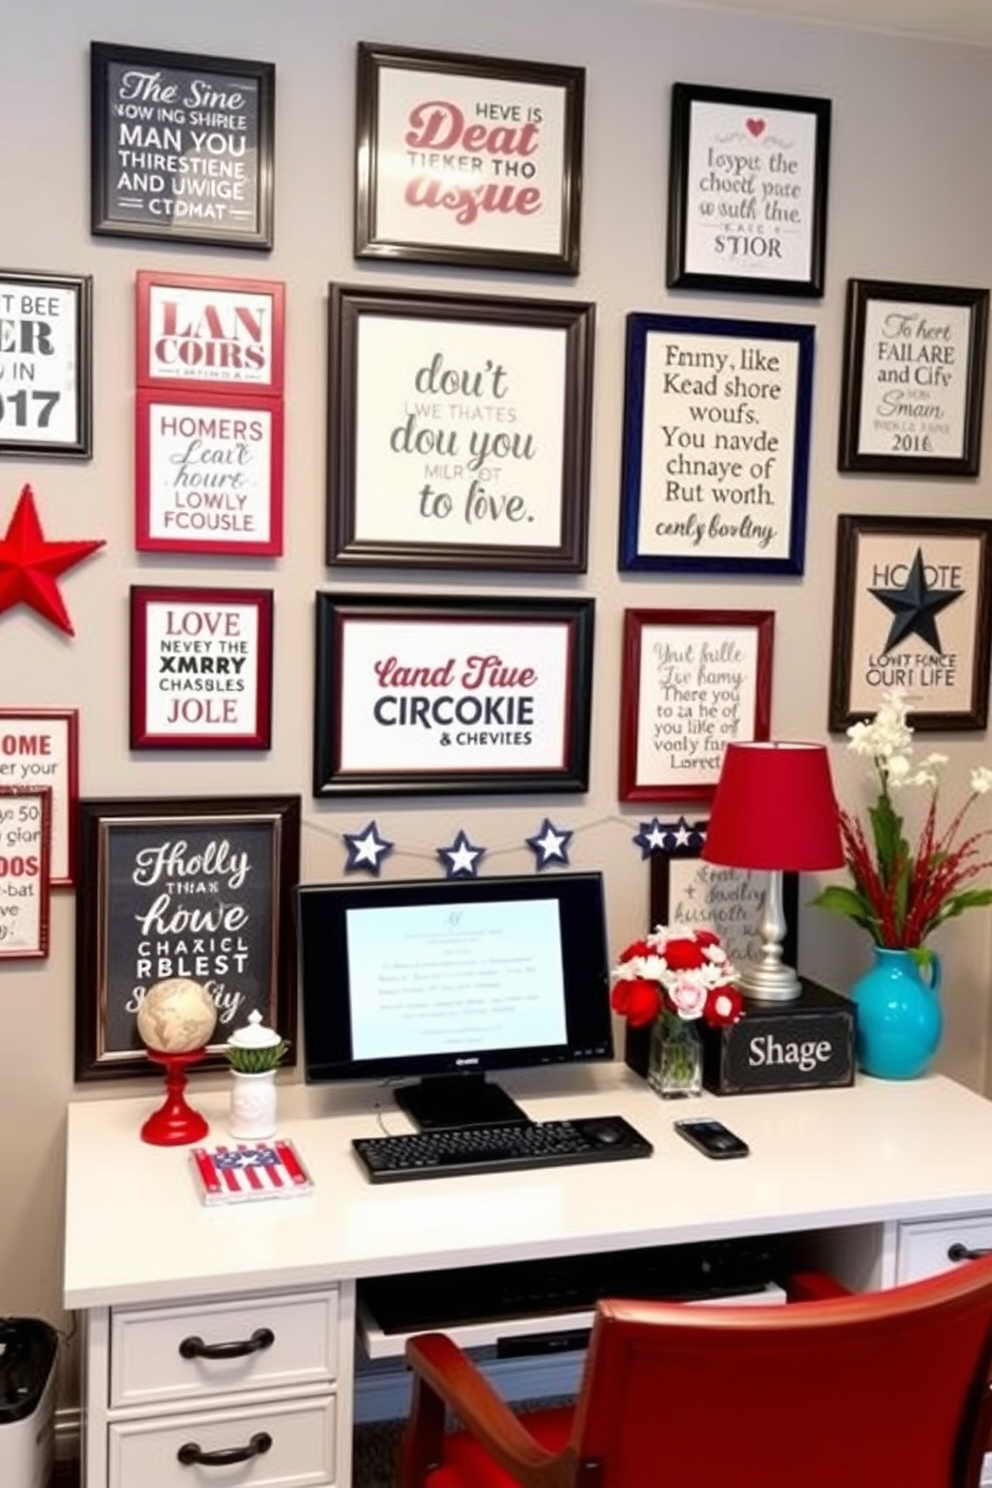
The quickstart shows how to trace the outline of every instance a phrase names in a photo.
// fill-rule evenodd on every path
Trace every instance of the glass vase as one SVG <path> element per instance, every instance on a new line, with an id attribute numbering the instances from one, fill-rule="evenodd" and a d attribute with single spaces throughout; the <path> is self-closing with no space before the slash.
<path id="1" fill-rule="evenodd" d="M 683 1019 L 671 1011 L 665 1011 L 656 1018 L 651 1030 L 647 1077 L 649 1085 L 663 1098 L 676 1098 L 698 1096 L 702 1091 L 702 1042 L 696 1021 Z"/>

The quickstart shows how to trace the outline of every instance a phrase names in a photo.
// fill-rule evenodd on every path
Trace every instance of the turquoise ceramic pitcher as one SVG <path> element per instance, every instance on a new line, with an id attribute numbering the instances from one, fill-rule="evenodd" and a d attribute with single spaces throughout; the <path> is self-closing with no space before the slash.
<path id="1" fill-rule="evenodd" d="M 941 982 L 941 964 L 937 955 L 933 953 L 927 978 L 910 951 L 875 946 L 875 965 L 853 985 L 849 994 L 857 1006 L 856 1050 L 859 1065 L 867 1073 L 889 1079 L 909 1079 L 921 1074 L 928 1066 L 939 1044 L 943 1020 L 939 997 Z"/>

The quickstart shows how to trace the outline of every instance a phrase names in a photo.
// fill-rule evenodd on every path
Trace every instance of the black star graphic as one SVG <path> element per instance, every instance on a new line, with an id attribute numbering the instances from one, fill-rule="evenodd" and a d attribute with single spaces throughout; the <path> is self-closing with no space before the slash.
<path id="1" fill-rule="evenodd" d="M 938 654 L 943 654 L 935 619 L 936 615 L 965 593 L 962 589 L 933 590 L 927 586 L 922 549 L 918 548 L 910 568 L 905 586 L 901 589 L 870 589 L 870 593 L 891 611 L 894 616 L 884 648 L 884 652 L 889 652 L 908 636 L 916 634 Z"/>

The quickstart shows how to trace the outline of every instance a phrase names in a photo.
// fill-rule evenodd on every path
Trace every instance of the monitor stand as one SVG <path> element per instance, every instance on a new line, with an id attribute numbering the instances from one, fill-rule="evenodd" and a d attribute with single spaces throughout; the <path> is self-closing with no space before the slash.
<path id="1" fill-rule="evenodd" d="M 415 1083 L 396 1087 L 393 1093 L 397 1103 L 420 1129 L 452 1128 L 528 1122 L 529 1118 L 502 1087 L 480 1075 L 426 1077 Z"/>

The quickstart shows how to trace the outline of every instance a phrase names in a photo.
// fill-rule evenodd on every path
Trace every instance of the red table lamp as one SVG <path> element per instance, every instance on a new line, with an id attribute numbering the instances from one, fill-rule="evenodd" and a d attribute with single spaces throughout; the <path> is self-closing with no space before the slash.
<path id="1" fill-rule="evenodd" d="M 739 986 L 744 996 L 765 1002 L 789 1002 L 800 996 L 802 987 L 795 969 L 784 964 L 782 944 L 786 929 L 782 897 L 783 871 L 820 871 L 844 864 L 839 818 L 825 745 L 789 742 L 730 743 L 726 748 L 701 857 L 715 864 L 768 872 L 761 928 L 762 952 L 759 960 L 742 968 Z"/>

